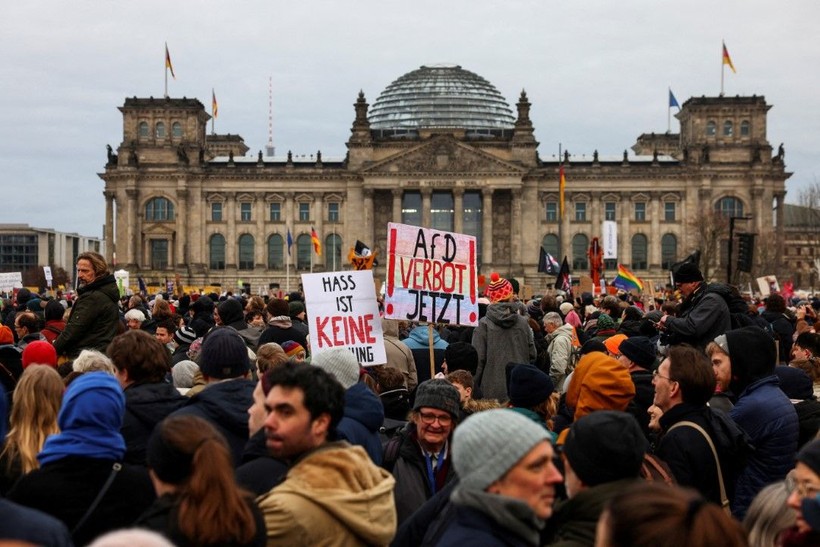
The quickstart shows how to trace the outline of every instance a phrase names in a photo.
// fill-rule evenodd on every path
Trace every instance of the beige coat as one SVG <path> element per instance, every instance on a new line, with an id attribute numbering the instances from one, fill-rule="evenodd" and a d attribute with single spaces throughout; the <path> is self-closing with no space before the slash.
<path id="1" fill-rule="evenodd" d="M 389 473 L 373 464 L 363 448 L 343 442 L 335 442 L 326 444 L 297 462 L 290 470 L 284 482 L 258 498 L 257 502 L 265 518 L 269 546 L 339 546 L 388 545 L 396 533 L 397 521 L 393 492 L 395 481 Z"/>

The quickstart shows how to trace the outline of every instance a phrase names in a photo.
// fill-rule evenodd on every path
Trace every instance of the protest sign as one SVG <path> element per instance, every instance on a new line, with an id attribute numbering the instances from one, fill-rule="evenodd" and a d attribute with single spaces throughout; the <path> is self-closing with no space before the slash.
<path id="1" fill-rule="evenodd" d="M 394 223 L 388 223 L 388 248 L 385 305 L 385 318 L 433 323 L 447 323 L 474 326 L 478 325 L 478 295 L 476 261 L 476 238 L 472 236 Z"/>
<path id="2" fill-rule="evenodd" d="M 14 288 L 23 288 L 22 281 L 22 276 L 21 272 L 12 272 L 8 273 L 0 273 L 0 291 L 7 292 L 11 292 Z"/>
<path id="3" fill-rule="evenodd" d="M 311 354 L 314 356 L 332 348 L 343 347 L 349 349 L 363 366 L 383 364 L 387 362 L 383 336 L 372 270 L 302 274 L 302 280 L 305 296 L 305 304 L 310 324 L 310 336 Z"/>

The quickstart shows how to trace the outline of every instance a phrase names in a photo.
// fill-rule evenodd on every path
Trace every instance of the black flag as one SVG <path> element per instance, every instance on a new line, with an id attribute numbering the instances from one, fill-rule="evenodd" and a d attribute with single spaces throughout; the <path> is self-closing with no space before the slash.
<path id="1" fill-rule="evenodd" d="M 568 263 L 567 257 L 565 256 L 556 280 L 555 284 L 555 288 L 566 292 L 571 294 L 571 275 Z"/>

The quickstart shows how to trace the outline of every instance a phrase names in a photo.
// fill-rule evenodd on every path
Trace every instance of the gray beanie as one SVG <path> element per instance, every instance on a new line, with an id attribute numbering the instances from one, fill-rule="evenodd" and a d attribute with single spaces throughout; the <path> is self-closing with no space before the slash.
<path id="1" fill-rule="evenodd" d="M 459 488 L 482 491 L 502 477 L 539 443 L 551 439 L 548 431 L 539 424 L 517 412 L 507 409 L 493 409 L 474 414 L 455 429 L 453 441 L 453 463 L 460 480 Z"/>
<path id="2" fill-rule="evenodd" d="M 178 363 L 171 369 L 174 387 L 179 388 L 189 388 L 193 387 L 195 373 L 199 370 L 199 366 L 194 361 L 188 360 L 183 360 Z"/>
<path id="3" fill-rule="evenodd" d="M 342 347 L 336 347 L 313 355 L 311 362 L 312 365 L 317 366 L 332 374 L 339 383 L 347 390 L 359 381 L 360 366 L 357 360 L 350 350 Z"/>
<path id="4" fill-rule="evenodd" d="M 449 381 L 442 379 L 431 379 L 419 384 L 416 390 L 415 401 L 413 410 L 416 411 L 423 407 L 441 410 L 449 413 L 452 417 L 457 418 L 459 414 L 460 406 L 460 396 L 458 391 Z"/>

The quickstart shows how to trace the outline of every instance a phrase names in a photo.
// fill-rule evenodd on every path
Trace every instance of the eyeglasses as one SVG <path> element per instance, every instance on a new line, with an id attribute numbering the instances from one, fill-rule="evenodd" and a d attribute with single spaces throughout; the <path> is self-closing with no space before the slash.
<path id="1" fill-rule="evenodd" d="M 802 498 L 813 497 L 819 493 L 820 493 L 820 485 L 797 481 L 793 476 L 789 475 L 786 479 L 786 485 L 788 492 L 792 493 L 795 492 Z"/>
<path id="2" fill-rule="evenodd" d="M 666 381 L 675 382 L 677 381 L 670 378 L 670 377 L 659 374 L 658 370 L 654 370 L 652 374 L 654 379 L 655 378 L 662 378 L 668 380 Z"/>
<path id="3" fill-rule="evenodd" d="M 449 426 L 452 422 L 452 418 L 449 414 L 442 415 L 438 415 L 430 413 L 425 413 L 421 412 L 419 416 L 422 422 L 429 425 L 437 421 L 443 426 Z"/>

